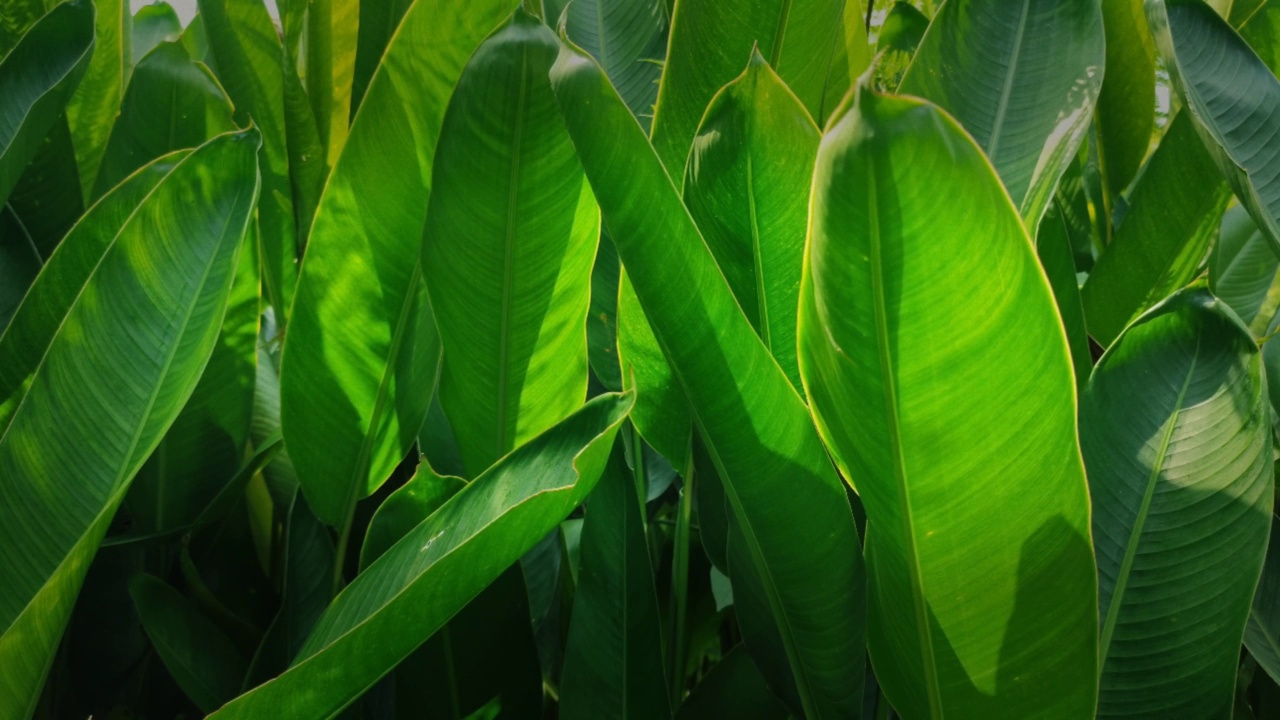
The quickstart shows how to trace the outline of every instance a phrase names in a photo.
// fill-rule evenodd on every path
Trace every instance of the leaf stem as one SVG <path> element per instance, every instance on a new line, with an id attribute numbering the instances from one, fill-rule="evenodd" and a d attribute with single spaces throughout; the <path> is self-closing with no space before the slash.
<path id="1" fill-rule="evenodd" d="M 683 699 L 684 675 L 688 655 L 686 628 L 691 521 L 695 476 L 693 455 L 690 451 L 688 465 L 684 470 L 684 478 L 676 520 L 672 563 L 671 630 L 669 676 L 670 700 L 678 707 Z"/>

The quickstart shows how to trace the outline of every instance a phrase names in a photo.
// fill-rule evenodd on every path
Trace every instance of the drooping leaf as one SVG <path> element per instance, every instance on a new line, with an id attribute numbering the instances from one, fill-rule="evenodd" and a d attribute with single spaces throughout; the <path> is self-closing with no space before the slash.
<path id="1" fill-rule="evenodd" d="M 1015 208 L 980 149 L 949 115 L 921 100 L 883 96 L 864 88 L 825 133 L 815 168 L 811 228 L 800 301 L 800 367 L 817 424 L 845 477 L 856 486 L 867 515 L 868 646 L 882 691 L 905 718 L 962 714 L 986 717 L 1088 717 L 1095 700 L 1096 583 L 1090 546 L 1088 495 L 1076 437 L 1071 359 L 1055 302 Z M 990 281 L 973 283 L 976 272 Z"/>
<path id="2" fill-rule="evenodd" d="M 1218 227 L 1230 195 L 1194 130 L 1185 110 L 1175 118 L 1130 195 L 1130 207 L 1107 249 L 1097 261 L 1082 289 L 1082 300 L 1089 334 L 1105 347 L 1110 345 L 1131 320 L 1195 277 Z"/>
<path id="3" fill-rule="evenodd" d="M 79 170 L 80 189 L 83 198 L 89 199 L 115 117 L 119 113 L 126 85 L 133 65 L 132 44 L 132 18 L 128 0 L 96 0 L 95 50 L 87 66 L 84 79 L 67 104 L 66 114 Z"/>
<path id="4" fill-rule="evenodd" d="M 140 8 L 133 16 L 130 45 L 132 53 L 131 63 L 136 66 L 145 56 L 162 43 L 177 41 L 182 33 L 181 22 L 172 6 L 163 0 L 157 0 Z"/>
<path id="5" fill-rule="evenodd" d="M 198 0 L 212 55 L 216 58 L 220 79 L 236 109 L 237 120 L 243 127 L 252 121 L 263 133 L 263 154 L 262 161 L 263 191 L 259 206 L 260 254 L 269 297 L 279 319 L 285 324 L 296 281 L 299 242 L 296 229 L 289 166 L 284 103 L 283 51 L 278 34 L 261 0 Z"/>
<path id="6" fill-rule="evenodd" d="M 245 669 L 245 662 L 230 639 L 188 599 L 170 585 L 152 575 L 139 574 L 130 581 L 129 590 L 136 605 L 141 623 L 166 668 L 177 683 L 202 712 L 211 712 L 238 693 Z"/>
<path id="7" fill-rule="evenodd" d="M 1148 20 L 1162 59 L 1210 156 L 1235 193 L 1280 255 L 1280 134 L 1274 131 L 1280 123 L 1280 81 L 1260 58 L 1218 14 L 1199 0 L 1146 0 Z"/>
<path id="8" fill-rule="evenodd" d="M 150 161 L 172 151 L 197 146 L 216 134 L 234 129 L 231 103 L 208 69 L 190 60 L 179 42 L 163 42 L 146 55 L 135 67 L 101 161 L 93 197 L 100 197 L 135 170 Z"/>
<path id="9" fill-rule="evenodd" d="M 534 17 L 518 9 L 510 22 L 478 47 L 462 73 L 445 115 L 433 166 L 432 189 L 422 241 L 422 271 L 441 338 L 443 358 L 439 388 L 441 404 L 449 418 L 469 477 L 478 475 L 506 453 L 546 429 L 580 405 L 585 396 L 588 376 L 585 322 L 590 300 L 590 272 L 599 235 L 599 214 L 556 105 L 547 76 L 559 47 L 553 32 Z"/>
<path id="10" fill-rule="evenodd" d="M 1241 639 L 1267 545 L 1273 484 L 1270 415 L 1260 353 L 1247 329 L 1228 308 L 1198 285 L 1171 296 L 1130 325 L 1100 360 L 1081 398 L 1080 431 L 1093 501 L 1093 531 L 1097 553 L 1101 621 L 1099 718 L 1229 717 Z"/>
<path id="11" fill-rule="evenodd" d="M 1107 0 L 1102 3 L 1106 44 L 1105 76 L 1098 100 L 1095 120 L 1106 191 L 1113 197 L 1118 197 L 1135 177 L 1147 152 L 1154 127 L 1154 114 L 1156 87 L 1155 48 L 1151 38 L 1143 8 L 1143 0 Z"/>
<path id="12" fill-rule="evenodd" d="M 898 91 L 926 98 L 951 113 L 982 147 L 1014 200 L 1027 228 L 1036 229 L 1061 177 L 1085 137 L 1102 82 L 1105 61 L 1103 19 L 1099 0 L 952 0 L 938 10 Z"/>
<path id="13" fill-rule="evenodd" d="M 10 345 L 13 327 L 43 319 L 46 310 L 33 305 L 29 322 L 25 302 L 0 343 L 5 362 L 20 355 L 29 363 L 7 378 L 1 401 L 8 410 L 0 440 L 0 488 L 0 541 L 24 552 L 5 554 L 0 562 L 0 622 L 1 710 L 5 716 L 23 716 L 32 707 L 86 568 L 133 475 L 150 454 L 191 393 L 215 344 L 257 189 L 255 132 L 219 136 L 176 164 L 126 220 L 105 232 L 114 238 L 91 271 L 74 278 L 47 268 L 35 285 L 50 284 L 48 296 L 64 299 L 40 347 L 23 344 L 20 353 Z M 57 255 L 73 255 L 68 241 Z M 73 505 L 50 498 L 78 497 Z"/>
<path id="14" fill-rule="evenodd" d="M 1247 324 L 1253 322 L 1276 276 L 1280 261 L 1271 249 L 1270 244 L 1242 206 L 1232 207 L 1224 216 L 1220 231 L 1209 260 L 1209 287 L 1213 294 L 1223 300 Z"/>
<path id="15" fill-rule="evenodd" d="M 805 711 L 811 717 L 855 715 L 860 704 L 863 666 L 862 634 L 863 586 L 856 531 L 846 498 L 815 433 L 806 408 L 745 317 L 659 159 L 600 67 L 581 52 L 565 44 L 552 71 L 552 82 L 568 128 L 620 256 L 665 358 L 672 363 L 749 543 L 747 556 L 768 587 L 768 598 Z"/>
<path id="16" fill-rule="evenodd" d="M 718 93 L 711 102 L 695 136 L 684 182 L 684 200 L 746 317 L 796 389 L 801 387 L 795 356 L 796 340 L 795 322 L 808 213 L 808 187 L 820 134 L 801 104 L 755 50 L 744 73 Z"/>
<path id="17" fill-rule="evenodd" d="M 1280 683 L 1280 532 L 1276 532 L 1277 521 L 1274 513 L 1271 519 L 1272 531 L 1269 538 L 1266 555 L 1258 585 L 1254 595 L 1244 633 L 1244 643 L 1250 653 L 1273 680 Z"/>
<path id="18" fill-rule="evenodd" d="M 352 89 L 357 49 L 360 3 L 343 0 L 309 0 L 306 4 L 306 40 L 304 46 L 306 54 L 306 86 L 313 110 L 321 142 L 331 163 L 335 163 L 346 140 L 351 121 Z M 441 24 L 449 21 L 442 17 Z"/>
<path id="19" fill-rule="evenodd" d="M 606 395 L 593 400 L 547 432 L 512 453 L 457 494 L 370 565 L 335 599 L 287 672 L 230 703 L 212 716 L 221 720 L 257 716 L 264 711 L 281 718 L 332 718 L 408 655 L 554 527 L 590 492 L 601 474 L 616 432 L 630 407 L 630 396 Z"/>
<path id="20" fill-rule="evenodd" d="M 580 562 L 560 691 L 560 716 L 568 720 L 604 717 L 670 718 L 671 710 L 663 673 L 662 636 L 654 579 L 646 539 L 642 500 L 619 445 L 615 447 L 604 475 L 588 499 L 582 533 Z"/>
<path id="21" fill-rule="evenodd" d="M 341 526 L 357 501 L 377 488 L 406 453 L 424 419 L 433 387 L 439 345 L 420 272 L 421 234 L 430 192 L 432 161 L 446 105 L 466 61 L 476 46 L 514 9 L 515 0 L 485 0 L 462 5 L 441 0 L 418 0 L 406 15 L 371 82 L 341 155 L 329 178 L 315 218 L 297 288 L 281 368 L 282 431 L 308 501 L 316 515 L 331 525 Z"/>
<path id="22" fill-rule="evenodd" d="M 71 0 L 59 5 L 33 25 L 0 61 L 0 95 L 4 100 L 0 107 L 0 203 L 5 202 L 28 163 L 33 158 L 83 76 L 94 46 L 93 30 L 94 8 L 90 0 Z"/>

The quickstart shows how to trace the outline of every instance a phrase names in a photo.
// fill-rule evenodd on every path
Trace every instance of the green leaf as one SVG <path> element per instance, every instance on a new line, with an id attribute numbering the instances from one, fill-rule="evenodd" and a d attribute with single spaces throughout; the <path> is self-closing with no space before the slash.
<path id="1" fill-rule="evenodd" d="M 1274 477 L 1269 409 L 1260 353 L 1247 329 L 1227 307 L 1198 285 L 1171 296 L 1131 324 L 1100 360 L 1081 399 L 1080 432 L 1093 501 L 1101 618 L 1099 717 L 1229 717 L 1241 638 L 1267 545 Z"/>
<path id="2" fill-rule="evenodd" d="M 590 304 L 587 319 L 588 360 L 591 370 L 602 385 L 609 391 L 619 391 L 623 387 L 617 347 L 619 282 L 621 266 L 611 239 L 603 227 L 591 273 Z"/>
<path id="3" fill-rule="evenodd" d="M 130 580 L 129 589 L 143 627 L 167 670 L 181 688 L 202 712 L 211 712 L 238 693 L 246 665 L 233 643 L 215 624 L 174 588 L 152 575 L 140 574 Z"/>
<path id="4" fill-rule="evenodd" d="M 1155 48 L 1150 35 L 1143 9 L 1143 0 L 1103 0 L 1102 5 L 1106 46 L 1105 75 L 1098 100 L 1095 118 L 1099 153 L 1107 192 L 1113 198 L 1120 196 L 1137 174 L 1150 145 L 1155 119 L 1156 83 Z"/>
<path id="5" fill-rule="evenodd" d="M 132 478 L 184 405 L 213 350 L 258 187 L 255 159 L 257 135 L 252 131 L 219 136 L 177 163 L 122 223 L 94 231 L 111 238 L 105 251 L 86 274 L 54 271 L 56 256 L 84 256 L 68 239 L 38 279 L 32 293 L 48 282 L 48 297 L 61 298 L 53 324 L 43 324 L 45 308 L 20 308 L 12 326 L 40 323 L 44 328 L 42 345 L 11 344 L 12 327 L 0 340 L 0 359 L 22 355 L 28 364 L 16 374 L 7 373 L 2 398 L 7 411 L 0 437 L 0 475 L 10 481 L 0 485 L 0 543 L 25 550 L 0 560 L 0 617 L 1 715 L 25 716 L 34 703 L 89 562 Z M 78 497 L 77 503 L 52 502 L 50 498 Z"/>
<path id="6" fill-rule="evenodd" d="M 868 646 L 881 688 L 903 717 L 1087 717 L 1095 703 L 1096 582 L 1090 545 L 1088 495 L 1076 437 L 1074 386 L 1067 344 L 1053 297 L 1015 208 L 979 147 L 948 114 L 921 100 L 878 95 L 863 87 L 845 113 L 837 113 L 823 138 L 814 174 L 810 237 L 800 301 L 800 366 L 817 425 L 845 477 L 856 486 L 867 515 Z M 991 281 L 974 283 L 976 273 Z"/>
<path id="7" fill-rule="evenodd" d="M 1174 119 L 1130 195 L 1130 207 L 1109 246 L 1097 261 L 1081 291 L 1088 332 L 1104 347 L 1109 346 L 1131 320 L 1197 276 L 1231 195 L 1197 136 L 1185 110 Z"/>
<path id="8" fill-rule="evenodd" d="M 913 57 L 930 23 L 929 17 L 908 2 L 897 0 L 890 9 L 879 30 L 876 46 L 877 53 L 889 51 L 901 52 Z"/>
<path id="9" fill-rule="evenodd" d="M 603 717 L 670 718 L 671 710 L 665 682 L 658 605 L 643 516 L 643 501 L 619 444 L 615 446 L 604 476 L 588 499 L 582 533 L 578 578 L 560 688 L 560 716 L 568 720 Z"/>
<path id="10" fill-rule="evenodd" d="M 1060 179 L 1086 135 L 1101 86 L 1105 59 L 1103 21 L 1099 0 L 1054 0 L 1047 2 L 996 0 L 953 0 L 941 6 L 902 81 L 899 92 L 927 98 L 952 114 L 977 142 L 991 160 L 1028 228 L 1036 229 Z"/>
<path id="11" fill-rule="evenodd" d="M 1042 220 L 1035 241 L 1037 254 L 1053 292 L 1068 340 L 1077 387 L 1083 387 L 1092 369 L 1092 360 L 1077 276 L 1072 250 L 1070 231 L 1064 219 L 1061 201 L 1055 197 Z"/>
<path id="12" fill-rule="evenodd" d="M 199 7 L 212 53 L 219 69 L 219 77 L 236 109 L 236 120 L 244 127 L 252 121 L 263 133 L 263 156 L 261 160 L 263 191 L 259 206 L 259 226 L 263 272 L 269 296 L 280 321 L 285 324 L 296 281 L 299 241 L 294 219 L 284 103 L 283 48 L 272 20 L 261 0 L 199 0 Z"/>
<path id="13" fill-rule="evenodd" d="M 466 486 L 467 482 L 462 478 L 436 473 L 428 462 L 423 458 L 413 477 L 384 500 L 371 519 L 361 550 L 361 569 L 366 568 L 383 555 L 386 551 Z"/>
<path id="14" fill-rule="evenodd" d="M 359 18 L 357 34 L 356 52 L 352 74 L 351 115 L 354 116 L 368 88 L 369 83 L 391 39 L 413 0 L 360 0 L 359 5 Z"/>
<path id="15" fill-rule="evenodd" d="M 3 11 L 0 15 L 0 58 L 8 53 L 19 41 L 22 37 L 47 11 L 43 0 L 5 0 L 2 7 Z"/>
<path id="16" fill-rule="evenodd" d="M 66 113 L 79 170 L 82 198 L 89 198 L 115 117 L 119 113 L 125 89 L 133 63 L 132 48 L 132 19 L 128 0 L 96 0 L 95 50 L 87 66 L 84 79 L 68 103 Z"/>
<path id="17" fill-rule="evenodd" d="M 182 32 L 181 23 L 174 9 L 168 2 L 158 0 L 140 8 L 133 18 L 130 44 L 132 52 L 131 62 L 135 65 L 152 50 L 161 44 L 178 40 Z"/>
<path id="18" fill-rule="evenodd" d="M 360 3 L 343 0 L 309 0 L 306 4 L 306 38 L 304 46 L 306 54 L 306 87 L 316 121 L 320 139 L 330 161 L 336 161 L 348 135 L 349 125 L 352 119 L 352 88 L 357 48 Z M 449 21 L 441 17 L 441 24 Z"/>
<path id="19" fill-rule="evenodd" d="M 1247 324 L 1252 323 L 1257 315 L 1276 276 L 1280 263 L 1267 240 L 1242 206 L 1230 208 L 1223 218 L 1220 232 L 1209 259 L 1209 287 L 1213 294 L 1223 300 Z"/>
<path id="20" fill-rule="evenodd" d="M 825 124 L 828 116 L 835 110 L 842 98 L 871 64 L 871 55 L 865 19 L 865 3 L 861 0 L 845 0 L 841 22 L 841 30 L 836 37 L 823 96 L 821 113 L 813 118 L 820 126 Z"/>
<path id="21" fill-rule="evenodd" d="M 559 49 L 554 34 L 536 18 L 518 9 L 510 22 L 480 45 L 464 68 L 445 115 L 433 166 L 432 189 L 422 241 L 422 270 L 443 347 L 439 398 L 452 426 L 469 476 L 477 476 L 501 457 L 579 407 L 586 395 L 588 372 L 585 323 L 590 300 L 590 272 L 599 235 L 599 214 L 557 108 L 547 75 Z"/>
<path id="22" fill-rule="evenodd" d="M 310 507 L 327 524 L 343 527 L 357 500 L 377 489 L 408 451 L 425 417 L 435 379 L 439 345 L 420 272 L 421 234 L 430 194 L 432 163 L 447 103 L 468 56 L 514 8 L 515 0 L 485 0 L 463 4 L 434 0 L 421 0 L 408 11 L 366 93 L 343 151 L 328 180 L 312 229 L 295 296 L 281 367 L 282 431 Z"/>
<path id="23" fill-rule="evenodd" d="M 179 42 L 164 42 L 146 55 L 135 67 L 104 153 L 95 185 L 94 198 L 99 197 L 135 170 L 153 159 L 175 150 L 198 146 L 214 135 L 234 129 L 231 102 L 207 68 L 190 60 Z"/>
<path id="24" fill-rule="evenodd" d="M 1274 514 L 1271 519 L 1272 531 L 1269 537 L 1267 551 L 1258 586 L 1255 592 L 1244 633 L 1244 644 L 1252 655 L 1274 681 L 1280 683 L 1280 532 L 1275 531 L 1278 523 Z"/>
<path id="25" fill-rule="evenodd" d="M 740 720 L 782 720 L 789 717 L 787 710 L 768 689 L 762 677 L 743 646 L 739 645 L 731 650 L 710 670 L 680 707 L 676 716 L 677 720 L 714 720 L 730 717 Z"/>
<path id="26" fill-rule="evenodd" d="M 749 543 L 747 555 L 760 576 L 807 714 L 812 718 L 855 716 L 860 705 L 864 658 L 861 640 L 864 598 L 857 534 L 843 488 L 830 465 L 802 401 L 752 329 L 652 147 L 597 63 L 566 44 L 550 75 L 561 110 L 618 252 L 664 355 L 674 369 Z"/>
<path id="27" fill-rule="evenodd" d="M 632 402 L 627 395 L 604 395 L 592 401 L 547 432 L 512 453 L 466 487 L 406 535 L 347 586 L 326 611 L 289 671 L 224 706 L 213 718 L 259 717 L 265 711 L 278 718 L 332 718 L 411 652 L 552 529 L 590 492 L 601 474 L 613 439 Z"/>
<path id="28" fill-rule="evenodd" d="M 1280 134 L 1273 131 L 1280 121 L 1280 80 L 1228 24 L 1200 0 L 1147 0 L 1148 20 L 1160 54 L 1209 154 L 1240 200 L 1280 254 Z"/>
<path id="29" fill-rule="evenodd" d="M 701 122 L 686 171 L 684 201 L 745 314 L 796 390 L 802 389 L 796 359 L 796 312 L 808 216 L 808 188 L 820 134 L 803 107 L 759 53 L 755 51 L 745 72 L 715 96 Z"/>
<path id="30" fill-rule="evenodd" d="M 84 201 L 79 188 L 80 182 L 77 163 L 71 137 L 65 118 L 58 118 L 8 197 L 9 209 L 17 216 L 41 258 L 48 258 L 69 229 L 84 212 Z"/>
<path id="31" fill-rule="evenodd" d="M 567 4 L 565 27 L 569 38 L 599 62 L 625 102 L 647 133 L 651 127 L 660 78 L 667 49 L 668 19 L 662 0 L 575 0 Z M 545 18 L 548 24 L 554 26 L 560 21 L 559 16 Z"/>
<path id="32" fill-rule="evenodd" d="M 6 201 L 26 166 L 36 154 L 42 142 L 60 115 L 84 73 L 94 46 L 93 35 L 94 9 L 90 0 L 72 0 L 58 6 L 33 25 L 6 56 L 0 59 L 0 97 L 5 98 L 0 108 L 0 202 Z"/>

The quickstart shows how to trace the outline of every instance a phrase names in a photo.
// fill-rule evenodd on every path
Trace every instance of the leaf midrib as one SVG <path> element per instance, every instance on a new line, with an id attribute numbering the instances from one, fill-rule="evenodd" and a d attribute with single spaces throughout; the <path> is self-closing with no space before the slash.
<path id="1" fill-rule="evenodd" d="M 870 279 L 873 298 L 876 342 L 885 406 L 885 416 L 893 465 L 892 469 L 899 502 L 905 548 L 924 677 L 931 717 L 944 718 L 931 632 L 923 590 L 923 581 L 915 535 L 914 521 L 907 484 L 905 461 L 902 453 L 900 419 L 898 415 L 898 401 L 889 341 L 888 319 L 882 258 L 883 237 L 878 209 L 877 175 L 875 157 L 868 157 L 866 195 L 868 206 Z"/>
<path id="2" fill-rule="evenodd" d="M 1099 676 L 1103 674 L 1119 613 L 1137 552 L 1154 495 L 1181 411 L 1199 360 L 1201 337 L 1198 333 L 1192 360 L 1170 416 L 1166 423 L 1159 450 L 1149 474 L 1142 500 L 1126 545 L 1126 550 L 1107 609 L 1100 637 L 1098 670 Z"/>
<path id="3" fill-rule="evenodd" d="M 766 294 L 760 230 L 756 205 L 754 172 L 752 154 L 749 147 L 745 155 L 746 161 L 745 178 L 753 256 L 753 271 L 756 287 L 758 318 L 758 334 L 771 355 L 775 352 L 770 340 L 770 331 L 768 307 Z"/>
<path id="4" fill-rule="evenodd" d="M 1010 98 L 1020 59 L 1030 8 L 1030 0 L 1023 0 L 1019 24 L 1014 39 L 1014 44 L 1007 71 L 1005 75 L 1000 98 L 997 107 L 987 151 L 993 165 L 999 164 L 997 158 L 1002 133 L 1008 109 Z"/>

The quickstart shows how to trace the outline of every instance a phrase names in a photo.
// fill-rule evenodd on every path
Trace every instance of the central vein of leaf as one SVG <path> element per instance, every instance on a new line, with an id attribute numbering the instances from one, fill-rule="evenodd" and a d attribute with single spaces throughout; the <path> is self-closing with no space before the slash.
<path id="1" fill-rule="evenodd" d="M 943 714 L 935 660 L 914 529 L 914 522 L 901 443 L 901 432 L 893 364 L 890 348 L 882 249 L 883 239 L 878 208 L 876 168 L 874 158 L 869 158 L 867 166 L 867 191 L 869 234 L 869 258 L 878 354 L 883 388 L 889 447 L 892 457 L 892 469 L 899 500 L 902 528 L 922 664 L 931 717 L 942 718 Z"/>
<path id="2" fill-rule="evenodd" d="M 512 288 L 514 277 L 522 142 L 524 117 L 527 88 L 528 61 L 527 52 L 522 50 L 515 120 L 513 124 L 512 147 L 504 242 L 503 276 L 499 339 L 496 430 L 496 458 L 505 454 L 507 441 L 508 367 L 510 344 L 509 334 L 513 300 Z"/>
<path id="3" fill-rule="evenodd" d="M 1154 495 L 1189 386 L 1197 365 L 1200 349 L 1200 338 L 1198 334 L 1195 352 L 1171 414 L 1164 429 L 1159 450 L 1149 474 L 1143 496 L 1127 543 L 1126 550 L 1106 612 L 1099 645 L 1099 674 L 1103 673 L 1129 578 L 1149 513 Z"/>
<path id="4" fill-rule="evenodd" d="M 772 355 L 774 351 L 770 342 L 769 321 L 764 280 L 764 273 L 760 233 L 757 215 L 752 155 L 749 150 L 746 155 L 746 194 L 748 202 L 749 218 L 752 239 L 753 265 L 753 272 L 756 283 L 758 318 L 758 334 Z"/>
<path id="5" fill-rule="evenodd" d="M 1024 0 L 1017 30 L 1014 39 L 1014 44 L 1007 71 L 1004 78 L 1000 99 L 997 105 L 996 112 L 988 145 L 987 153 L 993 165 L 998 166 L 997 157 L 1012 90 L 1018 67 L 1030 10 L 1030 0 Z M 1021 197 L 1016 201 L 1021 204 Z"/>

